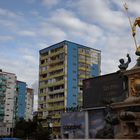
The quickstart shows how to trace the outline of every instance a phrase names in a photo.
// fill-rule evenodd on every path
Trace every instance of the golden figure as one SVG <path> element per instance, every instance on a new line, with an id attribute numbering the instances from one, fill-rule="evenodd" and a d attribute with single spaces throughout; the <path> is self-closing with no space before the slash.
<path id="1" fill-rule="evenodd" d="M 132 27 L 132 35 L 135 36 L 136 34 L 136 26 L 138 25 L 140 28 L 140 17 L 139 17 L 137 18 L 136 18 L 134 23 Z"/>
<path id="2" fill-rule="evenodd" d="M 140 76 L 136 74 L 137 75 L 135 75 L 130 79 L 131 85 L 130 83 L 131 89 L 131 94 L 132 96 L 136 96 L 139 97 L 140 95 Z"/>
<path id="3" fill-rule="evenodd" d="M 136 26 L 138 25 L 139 28 L 140 26 L 140 17 L 137 17 L 135 20 L 135 21 L 132 27 L 132 34 L 135 39 L 136 31 Z M 139 45 L 136 49 L 136 55 L 140 56 L 140 47 Z"/>
<path id="4" fill-rule="evenodd" d="M 140 46 L 137 46 L 136 37 L 135 39 L 136 31 L 136 26 L 138 25 L 140 28 L 140 17 L 137 17 L 135 20 L 134 24 L 132 26 L 132 23 L 128 13 L 128 7 L 126 3 L 125 2 L 124 6 L 127 16 L 129 20 L 130 26 L 132 30 L 132 34 L 134 41 L 136 49 L 136 55 L 140 56 Z"/>

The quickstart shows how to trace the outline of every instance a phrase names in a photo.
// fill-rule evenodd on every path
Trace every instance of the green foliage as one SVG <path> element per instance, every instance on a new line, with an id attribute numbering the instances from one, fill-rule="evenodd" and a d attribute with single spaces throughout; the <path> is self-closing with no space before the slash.
<path id="1" fill-rule="evenodd" d="M 51 139 L 50 135 L 51 137 L 51 130 L 48 128 L 46 128 L 42 127 L 41 120 L 38 120 L 36 115 L 33 119 L 33 121 L 30 120 L 26 121 L 22 118 L 19 119 L 16 123 L 14 130 L 14 136 L 20 138 L 24 138 L 24 139 L 28 138 L 38 140 L 49 140 Z"/>

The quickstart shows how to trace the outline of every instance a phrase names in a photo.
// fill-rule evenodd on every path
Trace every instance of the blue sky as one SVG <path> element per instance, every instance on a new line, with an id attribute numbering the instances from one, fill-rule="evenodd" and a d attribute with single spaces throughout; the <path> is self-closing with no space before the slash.
<path id="1" fill-rule="evenodd" d="M 134 54 L 135 50 L 134 43 L 131 35 L 130 26 L 125 12 L 123 6 L 124 2 L 127 2 L 129 9 L 129 14 L 133 23 L 134 19 L 140 15 L 140 0 L 125 0 L 127 1 L 119 0 L 1 0 L 0 3 L 0 68 L 5 71 L 12 72 L 16 74 L 19 80 L 26 81 L 30 86 L 37 87 L 38 73 L 39 54 L 39 50 L 48 46 L 54 44 L 63 40 L 68 40 L 91 47 L 102 50 L 102 74 L 113 72 L 118 70 L 119 60 L 121 58 L 126 58 L 126 54 L 129 53 L 132 59 L 132 64 L 131 62 L 130 68 L 134 65 L 136 58 Z"/>

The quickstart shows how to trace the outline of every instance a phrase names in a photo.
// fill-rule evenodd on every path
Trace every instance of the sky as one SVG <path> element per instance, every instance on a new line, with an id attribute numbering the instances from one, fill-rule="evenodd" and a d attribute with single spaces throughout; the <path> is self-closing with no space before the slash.
<path id="1" fill-rule="evenodd" d="M 17 76 L 18 80 L 25 81 L 29 86 L 35 88 L 35 110 L 37 107 L 37 88 L 38 82 L 39 60 L 39 50 L 64 40 L 67 40 L 90 47 L 101 50 L 101 73 L 105 74 L 117 71 L 119 63 L 119 58 L 124 58 L 127 62 L 126 55 L 128 52 L 132 60 L 129 69 L 134 66 L 137 58 L 135 55 L 135 46 L 133 38 L 132 38 L 130 25 L 125 11 L 123 5 L 126 2 L 128 6 L 128 14 L 130 17 L 133 24 L 136 17 L 139 17 L 140 13 L 140 0 L 0 0 L 0 68 L 4 71 L 15 73 Z M 137 31 L 136 40 L 139 45 L 139 38 L 140 32 Z"/>

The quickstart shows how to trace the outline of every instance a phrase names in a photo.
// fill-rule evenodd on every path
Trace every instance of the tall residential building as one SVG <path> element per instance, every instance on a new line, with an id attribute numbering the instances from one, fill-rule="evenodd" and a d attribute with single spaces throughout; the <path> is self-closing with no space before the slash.
<path id="1" fill-rule="evenodd" d="M 18 103 L 17 108 L 18 106 L 17 113 L 17 118 L 25 118 L 26 104 L 26 100 L 27 90 L 27 86 L 26 82 L 21 81 L 17 81 L 18 91 Z"/>
<path id="2" fill-rule="evenodd" d="M 21 81 L 17 81 L 18 91 L 18 96 L 17 103 L 18 101 L 17 108 L 17 118 L 23 118 L 28 121 L 30 118 L 32 121 L 33 115 L 33 89 L 27 87 L 27 86 L 26 82 Z"/>
<path id="3" fill-rule="evenodd" d="M 17 97 L 16 84 L 16 79 L 17 79 L 15 74 L 7 72 L 5 72 L 1 70 L 0 71 L 0 136 L 3 136 L 12 134 L 12 132 L 15 122 L 16 106 Z"/>
<path id="4" fill-rule="evenodd" d="M 39 113 L 38 114 L 39 118 L 46 119 L 47 116 L 51 116 L 53 125 L 53 131 L 57 132 L 58 131 L 59 133 L 60 123 L 60 118 L 61 114 L 66 110 L 64 109 L 71 107 L 75 107 L 79 105 L 82 105 L 82 81 L 83 79 L 100 75 L 101 57 L 101 51 L 85 46 L 68 41 L 63 41 L 61 42 L 46 48 L 40 50 L 40 54 L 39 75 L 39 94 L 38 109 Z"/>
<path id="5" fill-rule="evenodd" d="M 33 89 L 29 88 L 27 88 L 26 102 L 26 107 L 25 114 L 25 118 L 28 122 L 29 118 L 31 121 L 33 118 Z"/>

